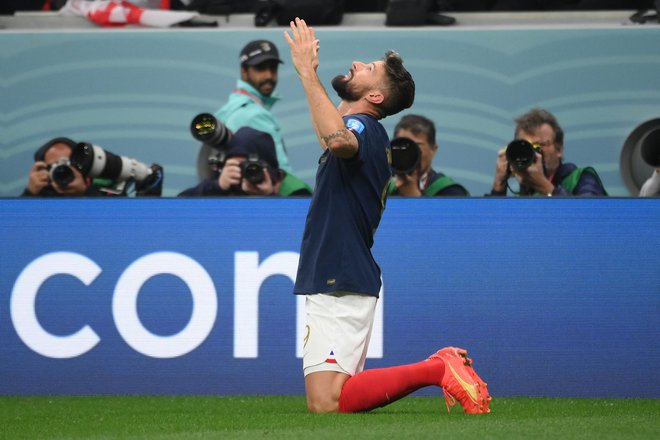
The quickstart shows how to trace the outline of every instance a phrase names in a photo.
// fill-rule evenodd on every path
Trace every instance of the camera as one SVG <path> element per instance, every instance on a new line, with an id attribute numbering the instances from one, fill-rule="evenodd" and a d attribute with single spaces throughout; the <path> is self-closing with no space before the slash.
<path id="1" fill-rule="evenodd" d="M 523 139 L 516 139 L 509 143 L 506 149 L 505 155 L 510 167 L 514 171 L 521 171 L 527 169 L 531 164 L 535 162 L 535 155 L 537 152 L 542 154 L 541 148 Z"/>
<path id="2" fill-rule="evenodd" d="M 265 177 L 263 169 L 268 166 L 264 162 L 259 159 L 258 155 L 254 154 L 250 154 L 247 159 L 240 164 L 241 173 L 241 177 L 251 183 L 255 185 L 262 183 Z"/>
<path id="3" fill-rule="evenodd" d="M 70 157 L 70 163 L 85 176 L 93 179 L 93 185 L 102 186 L 105 192 L 117 194 L 125 194 L 128 182 L 135 182 L 136 191 L 137 195 L 161 195 L 163 180 L 163 167 L 156 164 L 149 166 L 132 158 L 116 155 L 96 145 L 82 141 L 74 147 Z"/>
<path id="4" fill-rule="evenodd" d="M 203 143 L 198 160 L 198 167 L 202 166 L 204 160 L 210 166 L 212 171 L 218 176 L 224 166 L 230 149 L 229 144 L 233 136 L 233 132 L 213 115 L 209 113 L 201 113 L 193 118 L 190 127 L 192 136 L 197 140 Z M 246 160 L 240 163 L 241 178 L 255 185 L 262 183 L 265 177 L 263 169 L 269 167 L 265 161 L 261 160 L 257 154 L 249 154 Z"/>
<path id="5" fill-rule="evenodd" d="M 419 166 L 421 155 L 420 147 L 411 139 L 406 137 L 399 137 L 391 140 L 390 144 L 391 156 L 391 167 L 395 175 L 408 175 L 415 171 Z"/>
<path id="6" fill-rule="evenodd" d="M 57 162 L 50 164 L 47 168 L 49 175 L 50 180 L 57 184 L 58 186 L 63 188 L 69 185 L 75 178 L 75 177 L 69 158 L 65 157 L 61 157 Z"/>
<path id="7" fill-rule="evenodd" d="M 643 160 L 649 165 L 656 168 L 660 167 L 660 128 L 656 128 L 647 132 L 640 141 L 640 153 Z"/>

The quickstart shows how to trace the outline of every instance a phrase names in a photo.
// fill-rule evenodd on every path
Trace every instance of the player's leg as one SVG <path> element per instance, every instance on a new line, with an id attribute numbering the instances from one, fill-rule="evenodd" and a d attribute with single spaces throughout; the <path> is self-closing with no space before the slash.
<path id="1" fill-rule="evenodd" d="M 340 394 L 344 384 L 350 377 L 348 374 L 332 371 L 319 371 L 305 375 L 305 384 L 307 401 L 307 405 L 310 412 L 319 413 L 338 412 L 338 406 Z"/>
<path id="2" fill-rule="evenodd" d="M 458 400 L 466 413 L 488 413 L 490 398 L 486 383 L 472 370 L 472 360 L 467 357 L 467 351 L 454 347 L 446 347 L 421 362 L 387 368 L 366 370 L 351 377 L 344 385 L 341 391 L 338 408 L 339 412 L 362 412 L 390 404 L 421 388 L 432 385 L 442 388 L 445 394 L 447 409 Z"/>
<path id="3" fill-rule="evenodd" d="M 441 382 L 444 375 L 445 365 L 443 361 L 433 360 L 425 360 L 425 361 L 404 365 L 385 368 L 365 370 L 351 377 L 344 385 L 341 391 L 338 408 L 339 412 L 363 412 L 390 404 L 421 388 L 432 385 L 441 386 Z"/>
<path id="4" fill-rule="evenodd" d="M 375 310 L 375 298 L 358 295 L 309 295 L 306 302 L 307 332 L 305 340 L 304 361 L 305 380 L 308 408 L 313 412 L 361 412 L 387 405 L 425 386 L 434 385 L 442 388 L 445 393 L 459 401 L 467 413 L 489 412 L 488 405 L 490 398 L 486 385 L 475 373 L 465 350 L 448 347 L 439 351 L 424 361 L 400 366 L 363 371 Z"/>
<path id="5" fill-rule="evenodd" d="M 376 299 L 370 296 L 340 293 L 331 295 L 309 295 L 306 300 L 306 311 L 307 329 L 304 345 L 304 366 L 307 402 L 310 412 L 352 412 L 367 411 L 390 403 L 424 386 L 433 385 L 440 386 L 444 373 L 444 362 L 440 360 L 426 361 L 413 364 L 381 369 L 363 371 L 375 313 Z"/>
<path id="6" fill-rule="evenodd" d="M 308 408 L 312 412 L 337 412 L 339 399 L 343 385 L 350 377 L 363 369 L 365 361 L 374 318 L 377 298 L 371 296 L 341 293 L 308 295 L 305 302 L 306 318 L 306 331 L 303 348 L 303 364 Z"/>

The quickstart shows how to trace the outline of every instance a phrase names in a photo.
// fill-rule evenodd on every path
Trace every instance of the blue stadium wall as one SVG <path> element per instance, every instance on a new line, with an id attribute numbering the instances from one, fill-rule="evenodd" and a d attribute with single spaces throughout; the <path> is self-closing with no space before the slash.
<path id="1" fill-rule="evenodd" d="M 336 75 L 347 71 L 352 60 L 372 60 L 381 57 L 387 49 L 398 49 L 416 80 L 418 93 L 414 106 L 404 113 L 422 113 L 437 122 L 440 149 L 433 165 L 464 184 L 473 196 L 482 196 L 491 186 L 497 150 L 513 139 L 513 117 L 539 105 L 555 113 L 566 130 L 566 159 L 582 166 L 593 165 L 599 172 L 610 195 L 630 196 L 619 171 L 619 158 L 624 141 L 639 124 L 660 117 L 660 58 L 658 54 L 659 26 L 590 26 L 581 28 L 577 26 L 519 26 L 515 28 L 425 28 L 405 29 L 320 27 L 317 32 L 322 44 L 319 74 L 325 85 Z M 306 101 L 294 71 L 282 33 L 284 28 L 236 29 L 223 22 L 215 30 L 94 29 L 87 31 L 0 31 L 0 110 L 2 129 L 0 140 L 0 196 L 16 196 L 24 189 L 34 150 L 48 140 L 59 135 L 96 143 L 109 151 L 165 166 L 164 196 L 173 196 L 197 182 L 196 162 L 199 145 L 189 134 L 189 124 L 194 115 L 221 107 L 239 74 L 237 57 L 241 47 L 250 39 L 267 38 L 279 44 L 285 64 L 281 67 L 279 89 L 282 99 L 273 109 L 282 126 L 291 163 L 296 173 L 313 185 L 318 153 L 307 110 Z M 400 116 L 383 120 L 390 134 Z"/>
<path id="2" fill-rule="evenodd" d="M 292 290 L 308 199 L 171 199 L 39 200 L 0 198 L 0 395 L 74 394 L 302 394 L 300 305 Z M 619 198 L 597 199 L 390 199 L 373 250 L 383 270 L 383 289 L 368 368 L 415 362 L 446 345 L 467 347 L 495 396 L 660 397 L 660 199 Z"/>

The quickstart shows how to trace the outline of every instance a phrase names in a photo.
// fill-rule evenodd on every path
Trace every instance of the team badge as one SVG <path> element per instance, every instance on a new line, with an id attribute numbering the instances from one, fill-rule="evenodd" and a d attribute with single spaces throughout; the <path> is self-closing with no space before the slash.
<path id="1" fill-rule="evenodd" d="M 357 133 L 362 133 L 362 132 L 365 128 L 365 127 L 363 123 L 356 119 L 348 119 L 346 122 L 346 128 L 347 128 Z"/>

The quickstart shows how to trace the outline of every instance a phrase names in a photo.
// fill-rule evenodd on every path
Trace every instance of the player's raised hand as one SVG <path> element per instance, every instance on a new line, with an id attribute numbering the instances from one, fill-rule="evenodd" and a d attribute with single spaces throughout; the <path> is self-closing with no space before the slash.
<path id="1" fill-rule="evenodd" d="M 299 76 L 304 79 L 315 73 L 319 64 L 318 53 L 320 47 L 319 40 L 315 38 L 313 27 L 308 27 L 304 20 L 297 17 L 295 20 L 290 22 L 291 36 L 286 30 L 284 33 L 285 38 L 289 45 L 294 66 Z"/>

